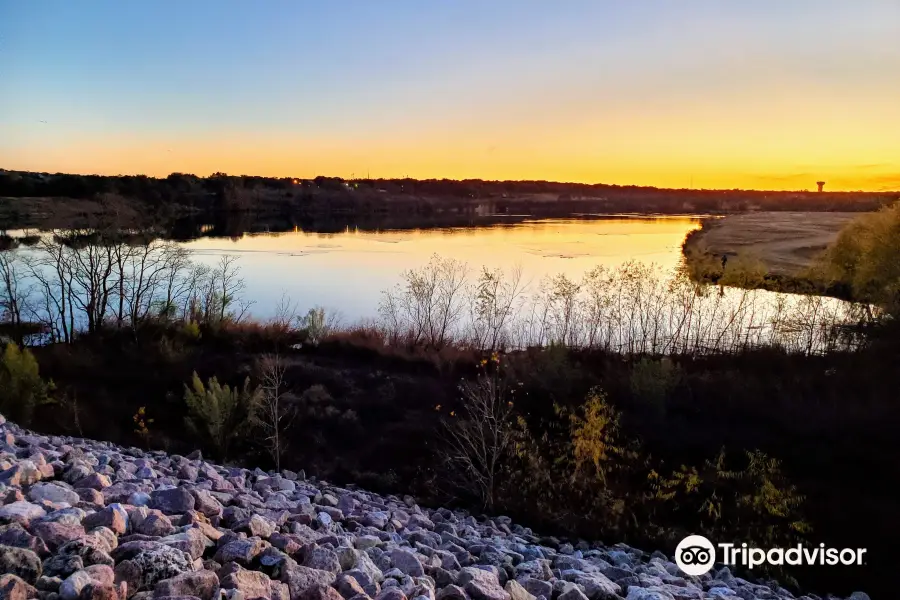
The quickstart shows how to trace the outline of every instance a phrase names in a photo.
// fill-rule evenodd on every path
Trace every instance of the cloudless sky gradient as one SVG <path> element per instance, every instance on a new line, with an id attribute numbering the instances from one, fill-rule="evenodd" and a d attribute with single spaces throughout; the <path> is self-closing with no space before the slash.
<path id="1" fill-rule="evenodd" d="M 401 0 L 159 0 L 139 2 L 116 0 L 0 0 L 0 168 L 60 172 L 166 175 L 172 171 L 309 177 L 315 175 L 434 178 L 535 179 L 707 188 L 811 189 L 822 178 L 828 190 L 900 189 L 900 2 L 889 0 L 757 0 L 750 2 L 683 0 L 490 0 L 421 1 Z"/>

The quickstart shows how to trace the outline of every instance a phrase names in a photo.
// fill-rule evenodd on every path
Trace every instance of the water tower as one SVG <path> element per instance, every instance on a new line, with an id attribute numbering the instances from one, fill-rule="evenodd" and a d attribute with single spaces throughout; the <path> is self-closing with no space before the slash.
<path id="1" fill-rule="evenodd" d="M 818 181 L 817 184 L 818 188 L 818 192 L 822 192 L 823 191 L 823 187 L 825 183 L 824 181 Z"/>

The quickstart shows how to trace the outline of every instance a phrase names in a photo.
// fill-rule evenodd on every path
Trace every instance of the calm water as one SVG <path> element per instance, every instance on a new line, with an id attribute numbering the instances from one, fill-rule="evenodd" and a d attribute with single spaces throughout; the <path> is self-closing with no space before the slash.
<path id="1" fill-rule="evenodd" d="M 687 233 L 701 225 L 699 216 L 650 218 L 614 217 L 585 220 L 579 219 L 538 220 L 506 225 L 402 231 L 363 232 L 351 230 L 335 234 L 298 231 L 274 234 L 248 234 L 238 239 L 204 238 L 184 243 L 194 252 L 195 260 L 215 264 L 223 254 L 237 255 L 247 287 L 243 295 L 255 302 L 250 311 L 254 316 L 264 318 L 272 315 L 284 294 L 303 312 L 316 304 L 339 313 L 345 323 L 375 317 L 382 291 L 396 284 L 405 270 L 425 265 L 433 253 L 463 261 L 474 271 L 482 267 L 507 269 L 521 268 L 525 279 L 535 285 L 545 276 L 564 273 L 578 279 L 595 265 L 615 266 L 632 259 L 659 265 L 669 271 L 681 261 L 681 245 Z"/>

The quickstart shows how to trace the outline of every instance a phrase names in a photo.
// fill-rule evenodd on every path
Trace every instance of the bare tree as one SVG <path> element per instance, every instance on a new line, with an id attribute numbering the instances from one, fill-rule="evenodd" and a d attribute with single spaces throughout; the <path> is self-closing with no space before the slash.
<path id="1" fill-rule="evenodd" d="M 228 309 L 232 304 L 239 300 L 239 295 L 245 288 L 245 282 L 240 276 L 240 268 L 237 262 L 237 257 L 232 255 L 223 255 L 215 272 L 218 276 L 217 279 L 218 299 L 220 311 L 218 322 L 224 321 L 229 314 Z M 241 320 L 247 308 L 241 305 L 241 313 L 232 313 L 232 318 L 236 321 Z"/>
<path id="2" fill-rule="evenodd" d="M 276 354 L 263 357 L 260 362 L 262 401 L 256 417 L 256 423 L 263 430 L 265 447 L 272 457 L 277 471 L 280 471 L 280 462 L 287 445 L 284 433 L 293 420 L 294 415 L 285 401 L 285 394 L 286 390 L 285 377 L 286 368 L 282 361 L 280 356 Z"/>
<path id="3" fill-rule="evenodd" d="M 464 299 L 467 277 L 467 268 L 465 264 L 454 259 L 446 259 L 434 254 L 428 264 L 418 269 L 412 269 L 402 273 L 403 283 L 392 290 L 385 291 L 379 310 L 382 319 L 393 337 L 408 336 L 413 343 L 423 342 L 432 347 L 439 348 L 447 344 L 453 337 L 463 315 Z"/>
<path id="4" fill-rule="evenodd" d="M 26 307 L 28 292 L 19 286 L 24 276 L 19 272 L 20 261 L 14 251 L 0 251 L 0 318 L 12 326 L 13 331 L 17 331 L 22 323 L 22 311 Z"/>
<path id="5" fill-rule="evenodd" d="M 495 500 L 499 477 L 504 461 L 512 447 L 514 431 L 513 406 L 502 377 L 497 372 L 481 376 L 473 382 L 465 380 L 460 386 L 462 405 L 459 415 L 452 414 L 444 423 L 444 436 L 448 450 L 447 460 L 451 475 L 461 487 L 477 495 L 486 509 L 492 508 Z"/>

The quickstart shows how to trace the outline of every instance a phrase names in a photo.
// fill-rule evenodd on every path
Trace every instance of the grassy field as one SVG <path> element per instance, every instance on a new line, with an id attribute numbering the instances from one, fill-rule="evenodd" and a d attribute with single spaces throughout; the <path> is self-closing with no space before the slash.
<path id="1" fill-rule="evenodd" d="M 835 240 L 842 227 L 860 214 L 851 212 L 782 212 L 778 211 L 735 214 L 706 221 L 702 229 L 692 236 L 685 246 L 685 255 L 688 262 L 704 260 L 725 255 L 731 260 L 737 257 L 762 264 L 771 275 L 794 277 L 802 275 L 820 253 Z"/>

